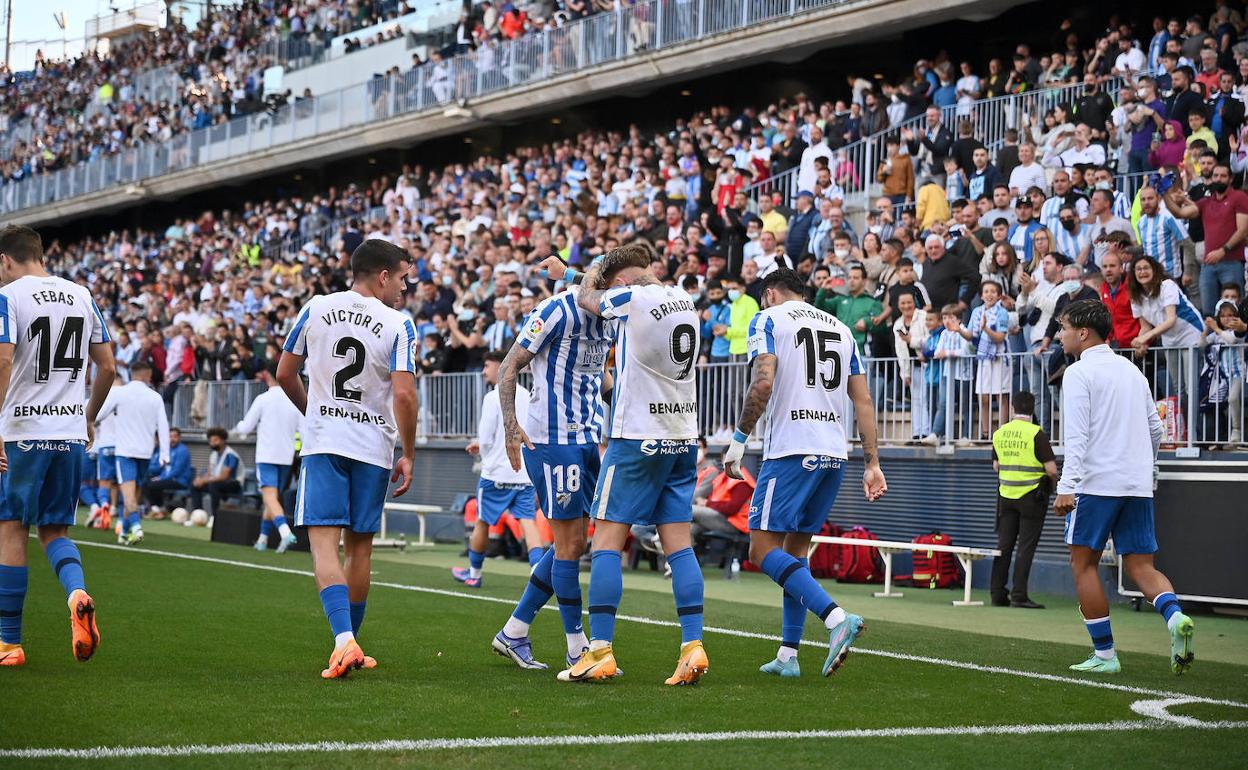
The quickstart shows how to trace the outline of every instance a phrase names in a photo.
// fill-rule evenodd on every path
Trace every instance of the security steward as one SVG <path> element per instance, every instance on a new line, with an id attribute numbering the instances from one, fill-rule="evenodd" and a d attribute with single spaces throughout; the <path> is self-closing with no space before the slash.
<path id="1" fill-rule="evenodd" d="M 1058 478 L 1055 456 L 1047 436 L 1034 419 L 1035 396 L 1027 392 L 1015 392 L 1011 397 L 1012 419 L 993 434 L 993 464 L 999 479 L 996 525 L 1000 555 L 994 559 L 991 580 L 992 605 L 1034 609 L 1045 608 L 1029 598 L 1027 588 L 1030 570 L 1043 527 L 1049 498 Z M 1014 564 L 1012 591 L 1007 588 L 1011 560 L 1017 543 L 1018 556 Z"/>

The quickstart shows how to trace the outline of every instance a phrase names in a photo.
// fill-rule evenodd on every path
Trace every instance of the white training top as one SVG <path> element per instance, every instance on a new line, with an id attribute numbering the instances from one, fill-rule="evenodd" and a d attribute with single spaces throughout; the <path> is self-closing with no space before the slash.
<path id="1" fill-rule="evenodd" d="M 526 419 L 521 423 L 534 444 L 596 444 L 600 443 L 604 411 L 601 393 L 604 367 L 610 348 L 610 323 L 585 311 L 577 305 L 577 286 L 543 301 L 532 311 L 517 338 L 517 344 L 534 355 L 530 364 L 533 382 Z"/>
<path id="2" fill-rule="evenodd" d="M 698 354 L 700 320 L 694 304 L 688 294 L 675 287 L 651 284 L 629 286 L 608 290 L 602 297 L 599 310 L 603 318 L 615 321 L 616 348 L 613 409 L 609 437 L 628 439 L 695 439 L 699 435 L 694 365 Z"/>
<path id="3" fill-rule="evenodd" d="M 487 393 L 483 400 L 478 428 L 478 441 L 482 463 L 481 478 L 498 483 L 511 484 L 529 484 L 530 480 L 522 462 L 520 471 L 514 471 L 506 454 L 506 440 L 500 405 L 499 391 L 495 388 Z M 522 425 L 526 424 L 529 411 L 530 393 L 522 386 L 516 385 L 515 403 L 517 419 Z"/>
<path id="4" fill-rule="evenodd" d="M 398 432 L 394 415 L 391 372 L 415 372 L 417 347 L 414 323 L 406 314 L 387 306 L 379 300 L 349 290 L 311 298 L 300 314 L 285 344 L 286 352 L 307 357 L 306 369 L 309 381 L 308 403 L 303 425 L 302 455 L 331 454 L 391 469 Z"/>
<path id="5" fill-rule="evenodd" d="M 1057 494 L 1087 494 L 1115 497 L 1153 497 L 1153 467 L 1163 433 L 1163 429 L 1147 379 L 1131 361 L 1102 344 L 1084 351 L 1078 361 L 1065 370 L 1061 389 L 1064 455 L 1062 474 L 1057 486 Z"/>
<path id="6" fill-rule="evenodd" d="M 112 389 L 100 410 L 100 417 L 111 415 L 113 421 L 115 456 L 120 457 L 147 460 L 151 458 L 159 440 L 161 464 L 169 463 L 169 429 L 164 402 L 160 395 L 148 385 L 136 379 L 122 387 Z"/>
<path id="7" fill-rule="evenodd" d="M 234 428 L 235 434 L 244 435 L 257 432 L 255 459 L 257 463 L 287 466 L 292 465 L 295 452 L 296 435 L 299 431 L 303 416 L 288 398 L 280 386 L 274 385 L 254 400 L 244 417 Z"/>
<path id="8" fill-rule="evenodd" d="M 103 318 L 88 289 L 58 277 L 24 276 L 0 288 L 0 343 L 15 345 L 8 393 L 0 423 L 0 434 L 6 441 L 29 440 L 86 441 L 86 378 L 89 344 L 109 342 L 110 338 Z"/>
<path id="9" fill-rule="evenodd" d="M 762 311 L 752 319 L 749 327 L 748 350 L 751 362 L 760 354 L 776 355 L 776 372 L 766 413 L 766 431 L 764 437 L 764 460 L 794 455 L 828 455 L 842 460 L 848 457 L 847 419 L 853 406 L 848 393 L 849 376 L 865 374 L 856 344 L 848 327 L 835 317 L 802 301 L 792 300 Z"/>

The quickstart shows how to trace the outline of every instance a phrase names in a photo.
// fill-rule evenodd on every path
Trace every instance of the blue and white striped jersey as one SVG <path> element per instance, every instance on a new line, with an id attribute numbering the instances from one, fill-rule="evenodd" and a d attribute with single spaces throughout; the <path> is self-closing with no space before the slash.
<path id="1" fill-rule="evenodd" d="M 1180 278 L 1183 268 L 1179 243 L 1186 238 L 1186 234 L 1178 222 L 1168 211 L 1162 209 L 1154 216 L 1141 215 L 1136 226 L 1144 253 L 1157 259 L 1164 267 L 1168 276 L 1174 278 Z"/>
<path id="2" fill-rule="evenodd" d="M 852 408 L 847 388 L 850 376 L 866 374 L 850 328 L 835 317 L 804 302 L 794 300 L 762 311 L 752 319 L 749 327 L 748 350 L 751 362 L 760 354 L 776 355 L 777 362 L 771 397 L 767 404 L 764 460 L 794 455 L 828 455 L 841 459 L 848 458 L 847 424 Z"/>
<path id="3" fill-rule="evenodd" d="M 1068 256 L 1073 260 L 1077 259 L 1082 250 L 1091 243 L 1091 238 L 1088 225 L 1079 222 L 1076 231 L 1072 233 L 1058 223 L 1057 229 L 1052 230 L 1055 250 L 1059 253 Z"/>
<path id="4" fill-rule="evenodd" d="M 533 375 L 528 412 L 522 426 L 534 444 L 598 444 L 601 438 L 604 410 L 601 395 L 603 373 L 611 342 L 611 328 L 609 323 L 586 312 L 577 305 L 578 287 L 573 287 L 541 302 L 527 318 L 516 343 L 535 356 L 530 365 Z"/>
<path id="5" fill-rule="evenodd" d="M 302 432 L 302 456 L 328 453 L 389 469 L 393 465 L 398 429 L 393 407 L 392 372 L 416 372 L 416 329 L 410 317 L 374 298 L 349 290 L 311 298 L 300 313 L 285 343 L 284 351 L 307 358 L 308 398 Z"/>

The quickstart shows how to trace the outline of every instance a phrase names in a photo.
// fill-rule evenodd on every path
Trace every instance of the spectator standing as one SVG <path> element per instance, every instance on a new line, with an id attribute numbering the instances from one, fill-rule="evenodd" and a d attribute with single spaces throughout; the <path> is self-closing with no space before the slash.
<path id="1" fill-rule="evenodd" d="M 745 291 L 741 280 L 730 276 L 724 283 L 728 300 L 731 305 L 730 321 L 726 335 L 728 339 L 730 355 L 737 361 L 744 361 L 747 351 L 750 322 L 760 310 L 759 304 L 753 296 Z"/>
<path id="2" fill-rule="evenodd" d="M 1183 271 L 1183 262 L 1180 245 L 1188 236 L 1176 219 L 1163 207 L 1161 197 L 1153 187 L 1147 186 L 1139 191 L 1140 216 L 1136 223 L 1136 229 L 1140 237 L 1140 243 L 1145 253 L 1158 259 L 1169 277 L 1176 279 L 1181 278 Z"/>
<path id="3" fill-rule="evenodd" d="M 832 149 L 824 142 L 823 130 L 816 124 L 810 127 L 810 144 L 801 152 L 797 182 L 798 190 L 810 190 L 814 188 L 816 180 L 815 160 L 820 157 L 831 163 L 833 156 Z"/>
<path id="4" fill-rule="evenodd" d="M 1130 221 L 1116 215 L 1113 210 L 1114 202 L 1113 190 L 1097 189 L 1092 192 L 1088 225 L 1088 236 L 1091 240 L 1093 260 L 1084 265 L 1088 270 L 1099 269 L 1101 260 L 1108 249 L 1107 233 L 1124 233 L 1128 243 L 1135 243 L 1134 231 Z"/>
<path id="5" fill-rule="evenodd" d="M 1189 134 L 1188 124 L 1188 118 L 1191 111 L 1202 106 L 1202 98 L 1190 88 L 1195 73 L 1190 66 L 1180 66 L 1171 73 L 1171 93 L 1163 99 L 1166 119 L 1178 123 L 1185 137 Z"/>
<path id="6" fill-rule="evenodd" d="M 1126 107 L 1125 113 L 1130 144 L 1128 150 L 1128 173 L 1135 174 L 1150 170 L 1155 167 L 1151 165 L 1149 156 L 1153 137 L 1156 132 L 1164 131 L 1166 124 L 1165 105 L 1157 95 L 1155 82 L 1152 78 L 1144 77 L 1137 82 L 1136 93 L 1137 100 Z"/>
<path id="7" fill-rule="evenodd" d="M 927 260 L 921 277 L 934 307 L 943 307 L 950 304 L 959 306 L 961 313 L 968 308 L 980 282 L 980 278 L 976 263 L 960 259 L 947 252 L 944 237 L 931 233 L 924 242 L 924 250 Z"/>
<path id="8" fill-rule="evenodd" d="M 886 139 L 886 157 L 878 169 L 877 178 L 883 185 L 882 193 L 897 206 L 912 200 L 914 194 L 915 176 L 912 161 L 909 155 L 900 153 L 900 140 L 894 135 L 890 134 Z"/>
<path id="9" fill-rule="evenodd" d="M 993 189 L 1004 181 L 998 169 L 989 163 L 988 152 L 986 148 L 980 147 L 974 150 L 972 156 L 972 169 L 968 176 L 968 198 L 973 201 L 986 196 L 990 196 Z"/>
<path id="10" fill-rule="evenodd" d="M 788 224 L 788 231 L 785 241 L 785 254 L 794 262 L 806 252 L 811 233 L 816 226 L 820 215 L 814 208 L 814 194 L 805 188 L 798 193 L 795 204 L 796 212 Z M 762 270 L 762 277 L 766 277 L 768 271 Z"/>
<path id="11" fill-rule="evenodd" d="M 1030 391 L 1036 396 L 1039 409 L 1038 415 L 1041 426 L 1051 426 L 1052 402 L 1046 369 L 1046 356 L 1049 348 L 1043 339 L 1060 293 L 1060 271 L 1069 261 L 1058 253 L 1049 253 L 1040 258 L 1040 268 L 1033 273 L 1025 272 L 1020 277 L 1022 288 L 1017 304 L 1020 322 L 1030 327 L 1029 346 L 1031 355 L 1027 360 L 1027 379 Z"/>
<path id="12" fill-rule="evenodd" d="M 928 231 L 934 222 L 948 220 L 950 211 L 949 202 L 946 196 L 946 192 L 942 184 L 934 179 L 930 178 L 919 188 L 915 213 L 920 231 Z"/>
<path id="13" fill-rule="evenodd" d="M 483 334 L 486 351 L 501 351 L 505 353 L 510 347 L 516 336 L 516 327 L 513 321 L 512 314 L 513 308 L 510 299 L 498 299 L 493 304 L 493 312 L 494 318 Z"/>
<path id="14" fill-rule="evenodd" d="M 1013 171 L 1020 163 L 1020 155 L 1019 134 L 1017 129 L 1009 128 L 1004 133 L 1002 146 L 997 149 L 995 165 L 1000 174 L 1003 181 L 1009 179 Z"/>
<path id="15" fill-rule="evenodd" d="M 969 327 L 960 327 L 958 333 L 975 346 L 976 370 L 975 393 L 980 396 L 980 416 L 979 439 L 991 437 L 993 420 L 993 398 L 997 399 L 1000 412 L 1000 424 L 1005 422 L 1007 407 L 1004 396 L 1009 393 L 1010 378 L 1007 339 L 1009 325 L 1008 313 L 1001 303 L 1002 287 L 994 281 L 984 281 L 981 286 L 980 297 L 983 303 L 975 308 L 971 314 Z"/>
<path id="16" fill-rule="evenodd" d="M 1078 125 L 1086 126 L 1089 130 L 1088 138 L 1103 141 L 1107 140 L 1106 125 L 1114 108 L 1113 100 L 1101 88 L 1097 76 L 1090 72 L 1084 75 L 1084 93 L 1074 106 L 1075 116 Z M 1102 147 L 1102 161 L 1095 165 L 1101 165 L 1104 160 Z M 1078 132 L 1075 140 L 1078 144 Z"/>
<path id="17" fill-rule="evenodd" d="M 1102 261 L 1101 270 L 1103 280 L 1099 288 L 1099 293 L 1101 300 L 1111 312 L 1111 336 L 1105 341 L 1113 347 L 1124 350 L 1132 347 L 1132 342 L 1139 333 L 1140 326 L 1132 311 L 1128 282 L 1124 273 L 1122 257 L 1116 251 L 1105 255 Z"/>
<path id="18" fill-rule="evenodd" d="M 993 465 L 999 480 L 995 529 L 1001 554 L 994 559 L 990 582 L 992 605 L 1034 609 L 1045 608 L 1030 599 L 1028 591 L 1029 573 L 1047 513 L 1049 496 L 1058 478 L 1056 458 L 1046 433 L 1035 421 L 1035 399 L 1029 392 L 1015 392 L 1011 397 L 1012 419 L 993 433 Z M 1011 588 L 1006 589 L 1012 559 L 1014 568 Z M 1012 558 L 1017 544 L 1017 559 Z"/>
<path id="19" fill-rule="evenodd" d="M 866 270 L 859 264 L 852 264 L 848 270 L 848 294 L 844 295 L 833 294 L 829 297 L 826 293 L 822 298 L 822 306 L 817 295 L 816 306 L 834 315 L 849 327 L 852 335 L 859 349 L 870 355 L 867 342 L 869 337 L 879 331 L 881 327 L 877 319 L 882 316 L 882 307 L 880 301 L 866 293 Z"/>
<path id="20" fill-rule="evenodd" d="M 954 140 L 951 132 L 943 125 L 941 111 L 938 107 L 930 106 L 926 109 L 925 128 L 918 134 L 908 128 L 903 129 L 901 138 L 907 142 L 909 154 L 920 162 L 919 173 L 943 188 L 945 175 L 943 166 L 944 158 L 948 156 Z"/>
<path id="21" fill-rule="evenodd" d="M 943 435 L 946 418 L 944 411 L 946 402 L 951 401 L 959 434 L 955 443 L 959 446 L 969 446 L 973 406 L 972 395 L 973 377 L 973 353 L 970 342 L 960 334 L 962 310 L 958 305 L 948 304 L 941 308 L 941 320 L 943 328 L 932 356 L 942 362 L 942 387 L 937 395 L 938 409 L 933 426 L 937 433 Z M 948 389 L 954 390 L 952 397 L 947 396 Z M 947 440 L 953 435 L 944 435 Z"/>
<path id="22" fill-rule="evenodd" d="M 1009 172 L 1007 194 L 1016 196 L 1026 193 L 1031 187 L 1038 187 L 1043 190 L 1048 187 L 1046 175 L 1042 166 L 1035 161 L 1036 146 L 1030 142 L 1024 142 L 1018 146 L 1018 164 Z M 994 189 L 994 208 L 997 204 L 996 194 Z"/>
<path id="23" fill-rule="evenodd" d="M 923 380 L 924 375 L 921 360 L 917 356 L 927 338 L 926 312 L 917 307 L 913 295 L 906 294 L 899 298 L 899 313 L 892 327 L 894 349 L 898 365 L 898 372 L 905 387 L 909 389 L 911 400 L 912 430 L 912 441 L 919 441 L 931 433 L 930 417 Z"/>
<path id="24" fill-rule="evenodd" d="M 1248 242 L 1248 194 L 1230 188 L 1231 175 L 1229 166 L 1219 163 L 1214 166 L 1211 179 L 1207 186 L 1212 194 L 1193 202 L 1176 183 L 1163 198 L 1170 213 L 1179 218 L 1188 220 L 1199 219 L 1203 226 L 1205 246 L 1199 280 L 1200 296 L 1205 315 L 1211 317 L 1223 284 L 1234 284 L 1243 294 L 1244 282 L 1245 242 Z"/>
<path id="25" fill-rule="evenodd" d="M 714 277 L 706 281 L 707 306 L 702 311 L 703 328 L 700 338 L 710 340 L 709 363 L 725 363 L 731 360 L 730 341 L 727 335 L 731 327 L 732 305 L 728 300 L 726 292 L 720 280 Z"/>

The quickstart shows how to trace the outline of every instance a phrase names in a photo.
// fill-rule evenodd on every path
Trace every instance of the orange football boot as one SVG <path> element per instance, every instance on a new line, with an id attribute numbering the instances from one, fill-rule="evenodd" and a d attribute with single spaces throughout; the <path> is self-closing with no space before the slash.
<path id="1" fill-rule="evenodd" d="M 323 679 L 346 678 L 351 671 L 366 667 L 366 657 L 356 641 L 353 639 L 336 649 L 329 660 L 328 667 L 320 673 Z"/>
<path id="2" fill-rule="evenodd" d="M 682 645 L 680 657 L 674 674 L 664 682 L 668 685 L 695 685 L 707 671 L 710 665 L 701 640 L 696 640 Z"/>
<path id="3" fill-rule="evenodd" d="M 0 666 L 11 666 L 13 667 L 25 665 L 26 659 L 23 648 L 20 644 L 7 644 L 0 641 Z"/>
<path id="4" fill-rule="evenodd" d="M 68 603 L 71 612 L 72 648 L 74 656 L 78 661 L 85 662 L 93 656 L 100 642 L 100 637 L 95 618 L 95 606 L 93 600 L 85 591 L 78 589 L 73 592 L 69 598 Z"/>

